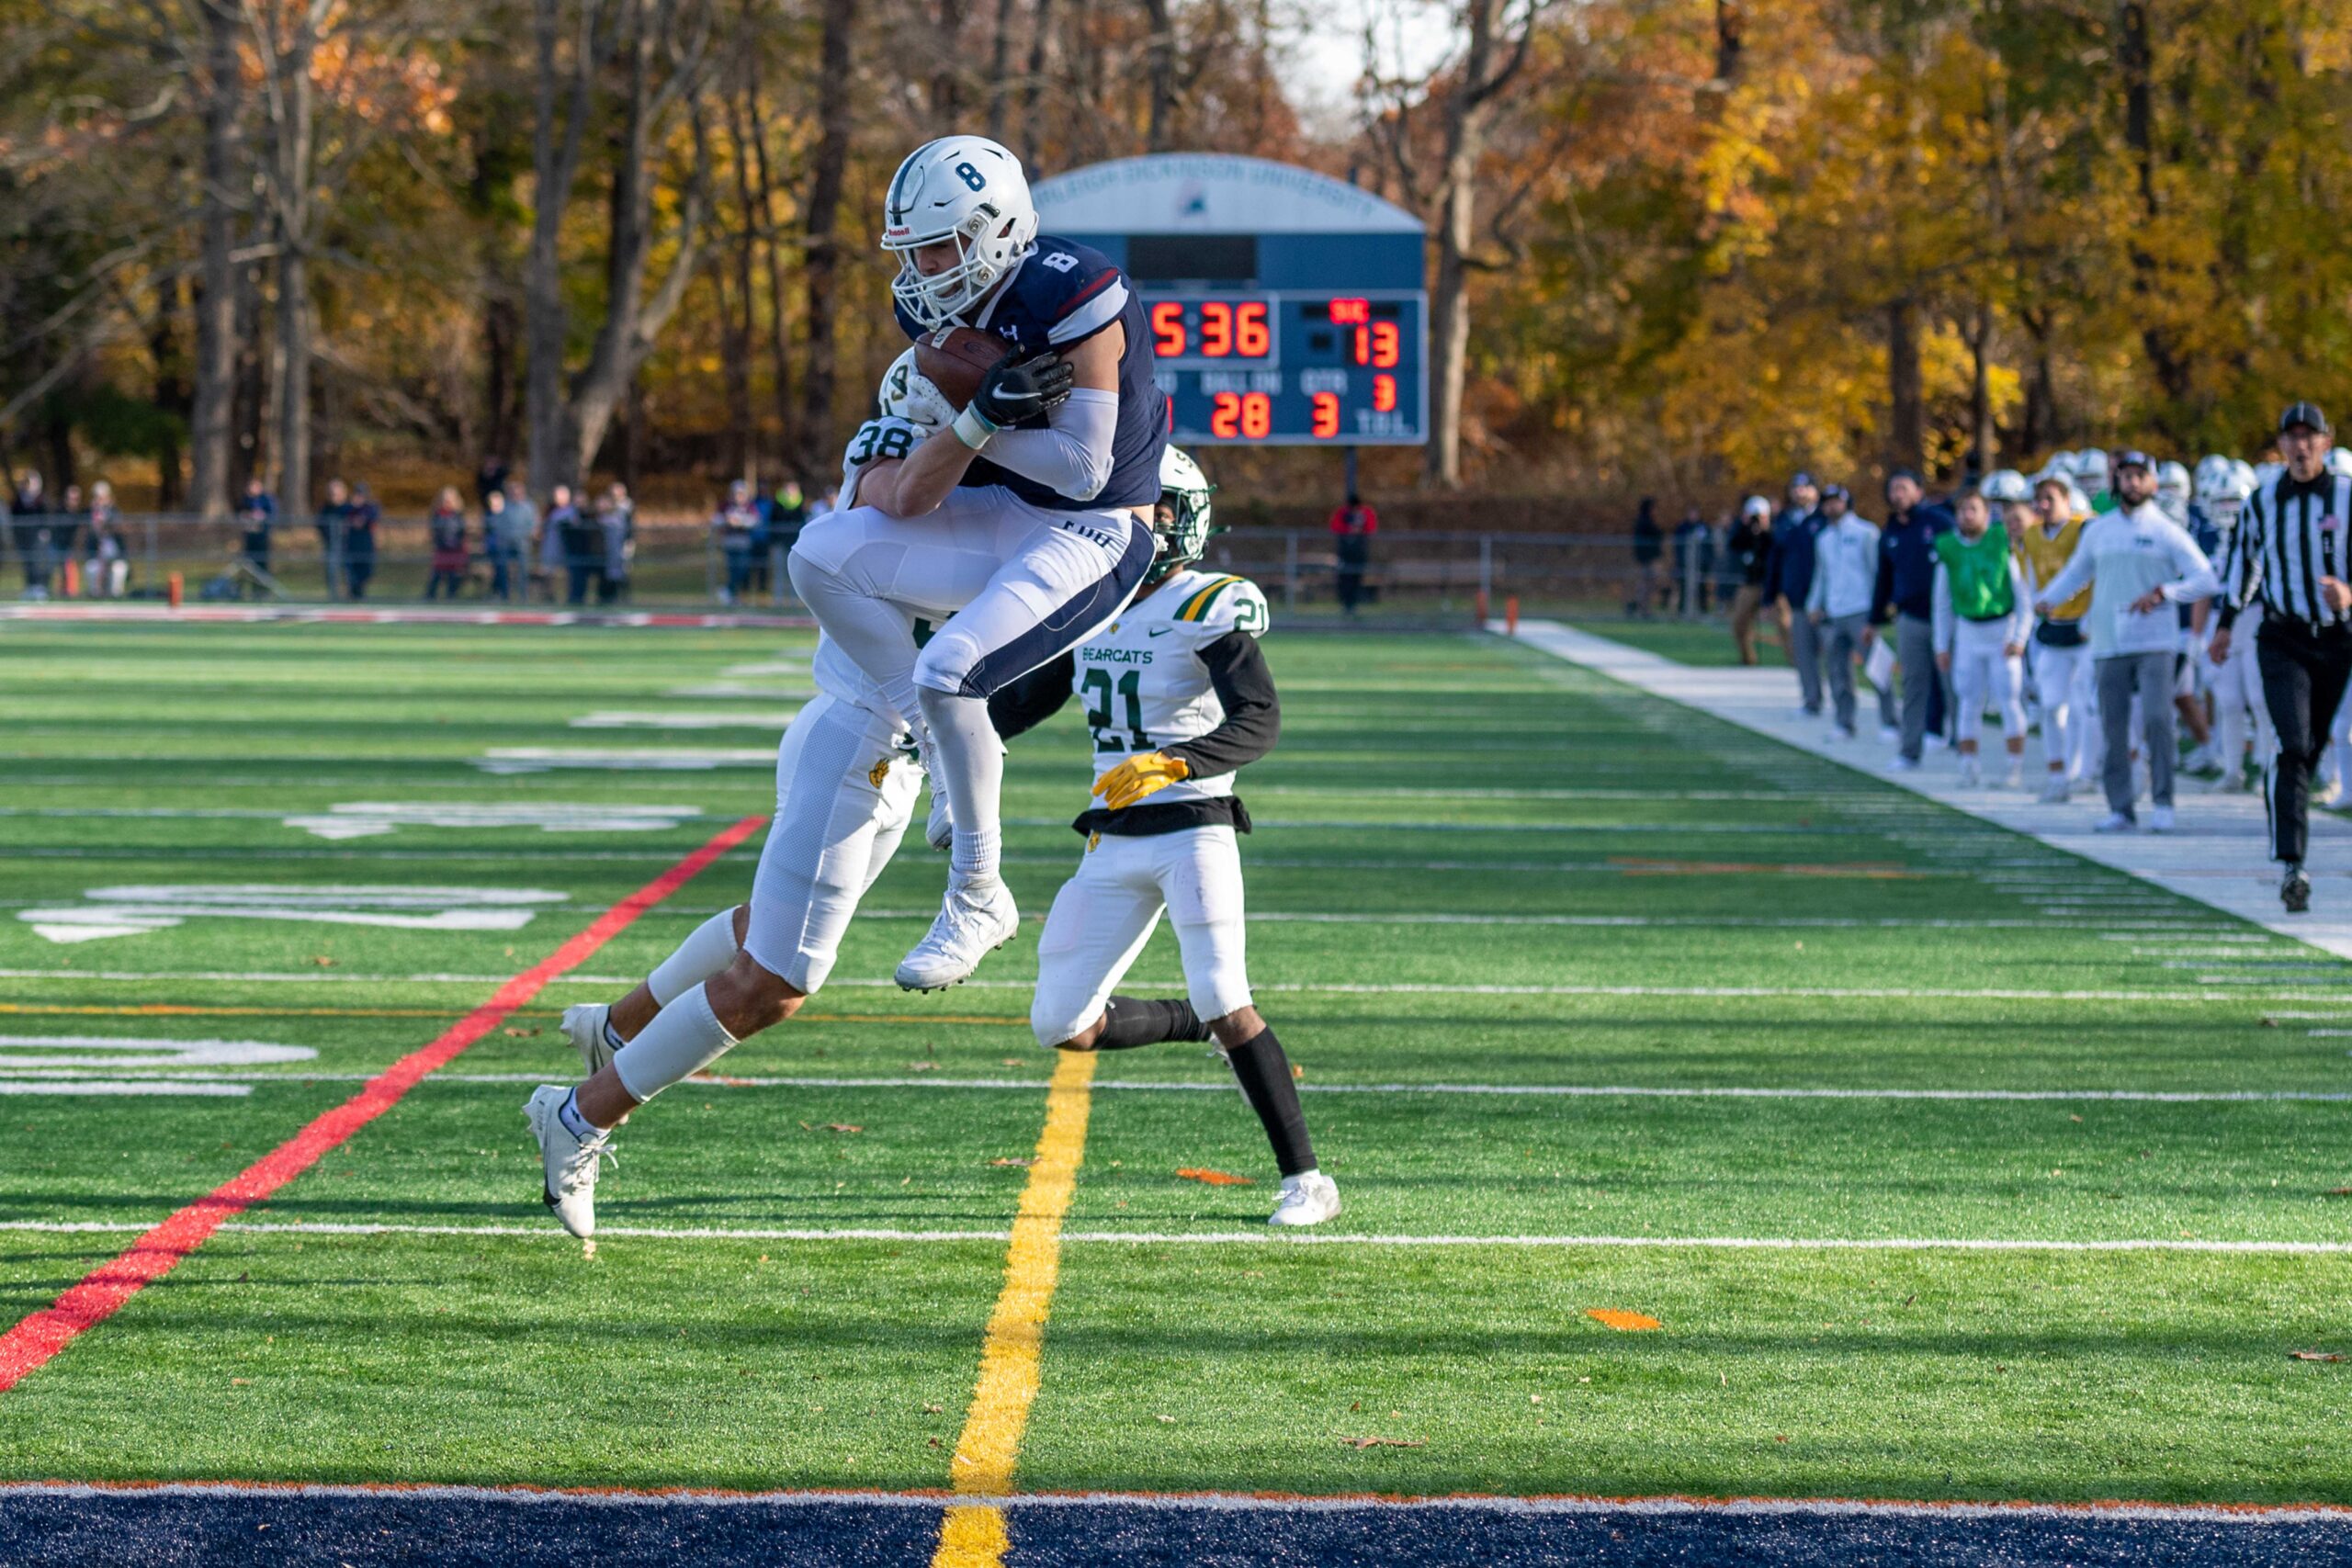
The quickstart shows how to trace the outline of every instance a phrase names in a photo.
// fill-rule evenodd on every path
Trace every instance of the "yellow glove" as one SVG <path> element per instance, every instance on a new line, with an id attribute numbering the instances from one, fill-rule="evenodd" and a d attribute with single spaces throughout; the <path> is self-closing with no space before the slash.
<path id="1" fill-rule="evenodd" d="M 1102 797 L 1107 807 L 1114 810 L 1125 809 L 1159 790 L 1190 776 L 1189 765 L 1182 760 L 1156 750 L 1133 756 L 1103 774 L 1093 786 L 1092 795 Z"/>

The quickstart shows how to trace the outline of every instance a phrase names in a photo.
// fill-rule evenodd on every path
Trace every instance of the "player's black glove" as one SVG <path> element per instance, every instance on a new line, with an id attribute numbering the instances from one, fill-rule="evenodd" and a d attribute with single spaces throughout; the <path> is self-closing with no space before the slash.
<path id="1" fill-rule="evenodd" d="M 1049 350 L 1023 358 L 1016 348 L 1009 353 L 987 372 L 968 405 L 979 417 L 997 428 L 1012 427 L 1050 412 L 1069 398 L 1075 376 L 1069 363 Z"/>

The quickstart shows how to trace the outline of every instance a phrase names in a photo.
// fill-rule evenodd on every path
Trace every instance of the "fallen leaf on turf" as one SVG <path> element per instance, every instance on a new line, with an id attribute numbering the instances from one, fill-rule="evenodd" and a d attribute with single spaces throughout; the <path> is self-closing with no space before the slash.
<path id="1" fill-rule="evenodd" d="M 926 1403 L 923 1407 L 925 1412 L 934 1414 L 943 1413 L 943 1405 L 933 1403 Z"/>
<path id="2" fill-rule="evenodd" d="M 1252 1179 L 1204 1168 L 1179 1168 L 1175 1173 L 1177 1177 L 1214 1186 L 1246 1185 L 1254 1184 Z"/>
<path id="3" fill-rule="evenodd" d="M 232 1378 L 231 1382 L 232 1385 L 239 1386 L 248 1385 L 250 1380 L 243 1378 Z"/>
<path id="4" fill-rule="evenodd" d="M 542 1032 L 538 1028 L 510 1027 L 503 1028 L 503 1032 L 505 1036 L 523 1038 L 537 1036 Z"/>
<path id="5" fill-rule="evenodd" d="M 925 1072 L 938 1070 L 939 1064 L 933 1061 L 917 1061 L 908 1063 L 905 1069 L 910 1072 Z"/>
<path id="6" fill-rule="evenodd" d="M 335 965 L 336 961 L 329 955 L 316 955 L 311 961 L 315 966 L 323 967 L 332 967 Z"/>
<path id="7" fill-rule="evenodd" d="M 1169 1415 L 1161 1414 L 1156 1416 L 1156 1419 L 1162 1424 L 1174 1424 L 1176 1418 Z"/>
<path id="8" fill-rule="evenodd" d="M 2275 1029 L 2280 1027 L 2277 1019 L 2269 1017 L 2264 1017 L 2259 1021 L 2260 1027 Z"/>
<path id="9" fill-rule="evenodd" d="M 865 1130 L 861 1125 L 834 1122 L 826 1124 L 828 1130 L 840 1134 L 859 1134 Z"/>
<path id="10" fill-rule="evenodd" d="M 2352 1196 L 2352 1187 L 2344 1187 L 2327 1190 L 2325 1196 L 2337 1197 Z"/>
<path id="11" fill-rule="evenodd" d="M 1656 1330 L 1661 1327 L 1659 1320 L 1641 1314 L 1612 1308 L 1588 1309 L 1588 1316 L 1615 1330 L 1628 1332 L 1634 1332 Z"/>
<path id="12" fill-rule="evenodd" d="M 1340 1440 L 1346 1446 L 1361 1450 L 1382 1446 L 1404 1448 L 1418 1448 L 1426 1446 L 1426 1439 L 1408 1439 L 1371 1436 L 1357 1438 L 1343 1438 Z"/>
<path id="13" fill-rule="evenodd" d="M 1019 1057 L 1006 1057 L 1001 1059 L 1001 1065 L 1010 1067 L 1024 1067 L 1034 1065 L 1030 1060 Z"/>
<path id="14" fill-rule="evenodd" d="M 1291 1067 L 1292 1075 L 1295 1080 L 1303 1080 L 1306 1075 L 1303 1066 L 1294 1063 Z"/>
<path id="15" fill-rule="evenodd" d="M 2290 1352 L 2290 1359 L 2301 1361 L 2341 1362 L 2346 1361 L 2346 1356 L 2342 1353 L 2310 1350 L 2298 1350 Z"/>
<path id="16" fill-rule="evenodd" d="M 993 1167 L 1012 1167 L 1025 1168 L 1033 1167 L 1035 1162 L 1035 1157 L 1018 1157 L 1003 1156 L 993 1159 L 989 1163 Z"/>

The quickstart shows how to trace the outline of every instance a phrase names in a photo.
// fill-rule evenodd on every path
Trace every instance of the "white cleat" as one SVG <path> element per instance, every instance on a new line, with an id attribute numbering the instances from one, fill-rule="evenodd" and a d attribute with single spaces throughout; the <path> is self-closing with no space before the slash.
<path id="1" fill-rule="evenodd" d="M 1892 744 L 1899 742 L 1902 734 L 1898 727 L 1890 725 L 1882 725 L 1879 731 L 1879 737 L 1882 742 Z"/>
<path id="2" fill-rule="evenodd" d="M 2167 833 L 2173 831 L 2176 826 L 2174 809 L 2167 806 L 2152 806 L 2148 824 L 2149 831 L 2155 833 Z"/>
<path id="3" fill-rule="evenodd" d="M 563 1122 L 559 1112 L 571 1091 L 563 1086 L 545 1085 L 533 1092 L 524 1111 L 543 1155 L 543 1200 L 571 1234 L 584 1240 L 593 1236 L 594 1226 L 594 1190 L 602 1160 L 608 1156 L 609 1130 L 585 1141 L 575 1136 Z"/>
<path id="4" fill-rule="evenodd" d="M 2137 824 L 2134 818 L 2120 812 L 2110 812 L 2094 824 L 2093 831 L 2104 834 L 2131 832 L 2136 830 Z"/>
<path id="5" fill-rule="evenodd" d="M 1335 1182 L 1317 1169 L 1282 1179 L 1279 1203 L 1267 1224 L 1279 1227 L 1303 1227 L 1319 1224 L 1338 1215 L 1342 1208 Z"/>
<path id="6" fill-rule="evenodd" d="M 896 971 L 896 981 L 903 989 L 927 992 L 961 983 L 970 976 L 987 953 L 1004 944 L 1018 930 L 1019 913 L 1012 894 L 1001 880 L 949 887 L 941 912 L 923 939 L 909 953 Z"/>
<path id="7" fill-rule="evenodd" d="M 2025 787 L 2025 774 L 2022 761 L 2011 761 L 2004 775 L 2002 787 L 2011 791 L 2022 791 Z"/>
<path id="8" fill-rule="evenodd" d="M 2071 792 L 2066 775 L 2062 771 L 2049 773 L 2040 794 L 2040 800 L 2046 804 L 2064 804 L 2069 800 Z"/>
<path id="9" fill-rule="evenodd" d="M 1826 744 L 1839 745 L 1851 743 L 1855 739 L 1854 731 L 1841 728 L 1834 727 L 1824 737 Z"/>
<path id="10" fill-rule="evenodd" d="M 1974 756 L 1963 756 L 1959 761 L 1956 783 L 1961 788 L 1975 788 L 1980 786 L 1982 782 L 1980 763 Z"/>
<path id="11" fill-rule="evenodd" d="M 1906 773 L 1917 772 L 1922 768 L 1921 761 L 1898 754 L 1885 764 L 1884 771 L 1889 773 Z"/>
<path id="12" fill-rule="evenodd" d="M 609 1004 L 578 1004 L 565 1009 L 560 1026 L 582 1059 L 587 1076 L 593 1077 L 609 1064 L 616 1052 L 605 1035 L 610 1009 Z"/>

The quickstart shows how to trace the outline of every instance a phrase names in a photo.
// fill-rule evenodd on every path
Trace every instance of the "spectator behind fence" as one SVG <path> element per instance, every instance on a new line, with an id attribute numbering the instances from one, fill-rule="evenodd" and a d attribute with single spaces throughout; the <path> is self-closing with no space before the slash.
<path id="1" fill-rule="evenodd" d="M 1627 615 L 1645 619 L 1653 614 L 1659 598 L 1660 564 L 1664 551 L 1664 536 L 1655 515 L 1655 499 L 1646 495 L 1640 499 L 1632 531 L 1632 550 L 1636 570 L 1634 588 L 1626 604 Z"/>
<path id="2" fill-rule="evenodd" d="M 1889 477 L 1886 487 L 1890 518 L 1883 531 L 1871 621 L 1891 637 L 1900 674 L 1901 700 L 1898 755 L 1889 762 L 1889 772 L 1910 772 L 1919 767 L 1928 735 L 1941 735 L 1945 716 L 1941 677 L 1934 660 L 1933 587 L 1937 559 L 1933 540 L 1955 525 L 1949 511 L 1926 502 L 1918 474 L 1903 468 Z"/>
<path id="3" fill-rule="evenodd" d="M 1699 506 L 1690 505 L 1673 533 L 1674 545 L 1672 593 L 1679 613 L 1686 616 L 1705 613 L 1710 606 L 1709 595 L 1714 549 L 1713 536 Z"/>
<path id="4" fill-rule="evenodd" d="M 1771 506 L 1764 497 L 1753 494 L 1743 502 L 1740 517 L 1727 536 L 1725 555 L 1735 584 L 1731 614 L 1731 630 L 1740 664 L 1747 666 L 1756 665 L 1755 623 L 1764 599 L 1766 576 L 1772 546 Z"/>
<path id="5" fill-rule="evenodd" d="M 53 559 L 59 562 L 71 563 L 78 560 L 86 513 L 84 492 L 79 484 L 68 484 L 63 494 L 62 507 L 52 515 L 51 538 Z"/>
<path id="6" fill-rule="evenodd" d="M 540 514 L 522 480 L 510 477 L 503 487 L 508 532 L 514 547 L 514 568 L 522 580 L 514 585 L 522 597 L 528 599 L 535 590 L 542 590 L 550 602 L 553 598 L 551 583 L 537 557 L 541 536 Z"/>
<path id="7" fill-rule="evenodd" d="M 29 469 L 17 488 L 12 505 L 12 537 L 23 575 L 25 599 L 37 602 L 50 598 L 51 579 L 54 570 L 53 539 L 50 516 L 51 505 L 40 473 Z"/>
<path id="8" fill-rule="evenodd" d="M 584 515 L 573 502 L 571 487 L 559 483 L 550 491 L 549 506 L 542 524 L 556 557 L 568 573 L 567 604 L 576 605 L 586 603 L 590 585 L 602 578 L 603 537 L 594 519 Z"/>
<path id="9" fill-rule="evenodd" d="M 798 481 L 786 479 L 763 507 L 763 533 L 755 549 L 754 587 L 763 595 L 770 594 L 773 578 L 772 566 L 775 561 L 786 557 L 812 515 L 810 505 Z"/>
<path id="10" fill-rule="evenodd" d="M 424 596 L 428 602 L 439 597 L 445 585 L 450 601 L 459 599 L 469 562 L 465 519 L 458 490 L 452 486 L 442 489 L 427 519 L 431 553 L 430 572 Z"/>
<path id="11" fill-rule="evenodd" d="M 254 570 L 267 575 L 271 565 L 271 536 L 277 513 L 277 502 L 267 491 L 260 476 L 249 477 L 235 516 L 242 531 L 242 560 Z"/>
<path id="12" fill-rule="evenodd" d="M 725 580 L 720 591 L 721 602 L 730 605 L 738 604 L 749 581 L 759 516 L 752 497 L 752 488 L 747 481 L 736 480 L 730 486 L 726 499 L 713 517 L 712 526 L 720 549 L 725 570 Z"/>
<path id="13" fill-rule="evenodd" d="M 485 455 L 475 476 L 475 490 L 478 505 L 487 512 L 490 495 L 504 491 L 509 481 L 510 468 L 504 458 L 495 455 Z"/>
<path id="14" fill-rule="evenodd" d="M 120 598 L 126 593 L 130 568 L 127 539 L 120 513 L 110 483 L 101 480 L 93 485 L 87 525 L 86 594 L 95 598 Z"/>
<path id="15" fill-rule="evenodd" d="M 1358 493 L 1350 490 L 1342 505 L 1330 513 L 1329 525 L 1335 548 L 1335 592 L 1343 614 L 1352 619 L 1363 597 L 1363 584 L 1378 521 L 1376 511 L 1362 502 Z"/>
<path id="16" fill-rule="evenodd" d="M 511 485 L 491 491 L 485 501 L 483 522 L 484 547 L 493 571 L 490 592 L 503 602 L 513 603 L 518 584 L 525 580 L 531 536 L 537 517 L 511 501 Z"/>
<path id="17" fill-rule="evenodd" d="M 606 604 L 627 596 L 635 552 L 634 504 L 625 485 L 616 481 L 610 486 L 597 509 L 596 520 L 603 546 L 602 574 L 598 601 Z"/>
<path id="18" fill-rule="evenodd" d="M 1782 629 L 1786 655 L 1799 675 L 1802 698 L 1801 717 L 1818 717 L 1823 710 L 1818 630 L 1804 611 L 1815 569 L 1815 545 L 1823 525 L 1818 510 L 1821 492 L 1807 472 L 1794 474 L 1786 490 L 1784 505 L 1773 519 L 1771 549 L 1764 586 L 1764 603 L 1776 615 Z"/>
<path id="19" fill-rule="evenodd" d="M 339 477 L 329 479 L 325 488 L 325 499 L 313 523 L 320 539 L 327 594 L 331 598 L 335 597 L 343 570 L 346 527 L 353 509 L 348 484 Z"/>
<path id="20" fill-rule="evenodd" d="M 378 533 L 382 515 L 367 483 L 353 485 L 351 502 L 343 525 L 343 562 L 348 598 L 356 601 L 364 598 L 375 570 L 378 549 Z"/>

